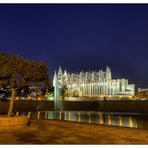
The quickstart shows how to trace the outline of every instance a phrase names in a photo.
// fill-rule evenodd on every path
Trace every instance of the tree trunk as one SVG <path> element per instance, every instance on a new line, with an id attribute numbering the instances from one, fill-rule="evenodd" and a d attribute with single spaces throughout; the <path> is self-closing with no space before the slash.
<path id="1" fill-rule="evenodd" d="M 14 103 L 15 91 L 14 87 L 12 85 L 11 90 L 11 97 L 9 107 L 8 114 L 6 115 L 11 116 L 12 115 L 13 105 Z"/>

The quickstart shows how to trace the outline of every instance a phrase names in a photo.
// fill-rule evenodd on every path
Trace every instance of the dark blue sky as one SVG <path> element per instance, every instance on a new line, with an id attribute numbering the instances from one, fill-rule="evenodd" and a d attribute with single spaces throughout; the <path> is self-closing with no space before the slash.
<path id="1" fill-rule="evenodd" d="M 106 65 L 110 66 L 113 74 L 113 78 L 128 78 L 130 83 L 135 83 L 137 87 L 148 87 L 148 5 L 116 5 L 111 4 L 105 5 L 101 4 L 69 5 L 60 4 L 56 5 L 50 4 L 46 5 L 40 4 L 42 5 L 6 5 L 0 4 L 0 50 L 7 54 L 12 53 L 17 54 L 26 58 L 34 60 L 42 60 L 48 64 L 50 76 L 53 77 L 53 73 L 60 65 L 65 69 L 72 72 L 73 71 L 78 72 L 81 70 L 98 70 L 102 67 L 104 69 Z"/>

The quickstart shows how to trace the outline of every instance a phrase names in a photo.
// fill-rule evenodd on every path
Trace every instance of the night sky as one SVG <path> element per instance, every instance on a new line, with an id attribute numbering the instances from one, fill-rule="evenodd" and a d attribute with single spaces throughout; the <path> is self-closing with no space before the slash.
<path id="1" fill-rule="evenodd" d="M 111 4 L 106 5 L 100 4 L 88 4 L 82 5 L 78 4 L 68 5 L 61 4 L 56 5 L 50 4 L 42 5 L 44 4 L 32 5 L 6 5 L 0 4 L 0 51 L 1 51 L 7 54 L 13 53 L 32 60 L 41 60 L 47 63 L 49 68 L 50 78 L 53 78 L 54 71 L 58 69 L 59 65 L 64 69 L 71 72 L 80 72 L 80 70 L 88 71 L 89 70 L 94 70 L 105 69 L 106 65 L 110 66 L 113 78 L 128 78 L 130 83 L 135 83 L 137 87 L 145 88 L 148 87 L 148 5 L 115 5 Z"/>

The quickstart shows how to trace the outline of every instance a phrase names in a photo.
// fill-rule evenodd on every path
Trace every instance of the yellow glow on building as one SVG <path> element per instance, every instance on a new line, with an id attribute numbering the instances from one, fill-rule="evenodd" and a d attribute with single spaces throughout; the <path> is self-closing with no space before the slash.
<path id="1" fill-rule="evenodd" d="M 29 96 L 26 98 L 29 100 L 32 98 Z"/>
<path id="2" fill-rule="evenodd" d="M 54 78 L 57 77 L 59 88 L 65 85 L 67 87 L 67 91 L 68 95 L 69 93 L 74 94 L 71 96 L 76 96 L 74 95 L 75 93 L 73 92 L 77 92 L 77 95 L 80 96 L 86 96 L 91 97 L 98 96 L 101 98 L 110 95 L 112 96 L 121 95 L 125 97 L 128 95 L 134 96 L 135 94 L 135 85 L 133 84 L 129 84 L 127 79 L 112 79 L 112 74 L 110 68 L 107 66 L 105 71 L 101 70 L 100 70 L 97 72 L 91 71 L 93 72 L 88 71 L 90 72 L 71 73 L 64 71 L 62 72 L 61 66 L 60 68 L 59 66 L 58 75 L 55 72 Z M 53 83 L 54 85 L 55 81 L 55 78 L 54 80 Z"/>
<path id="3" fill-rule="evenodd" d="M 38 96 L 37 100 L 41 100 L 40 96 L 39 98 Z"/>
<path id="4" fill-rule="evenodd" d="M 129 99 L 133 98 L 131 97 L 133 96 L 128 96 Z"/>

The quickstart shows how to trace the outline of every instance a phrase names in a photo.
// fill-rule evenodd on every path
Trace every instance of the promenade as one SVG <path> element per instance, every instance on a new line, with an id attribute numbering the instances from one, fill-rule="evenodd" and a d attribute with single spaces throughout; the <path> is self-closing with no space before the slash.
<path id="1" fill-rule="evenodd" d="M 120 127 L 102 125 L 85 123 L 71 122 L 67 121 L 47 120 L 33 120 L 29 126 L 5 128 L 0 127 L 0 144 L 148 144 L 148 130 Z"/>

